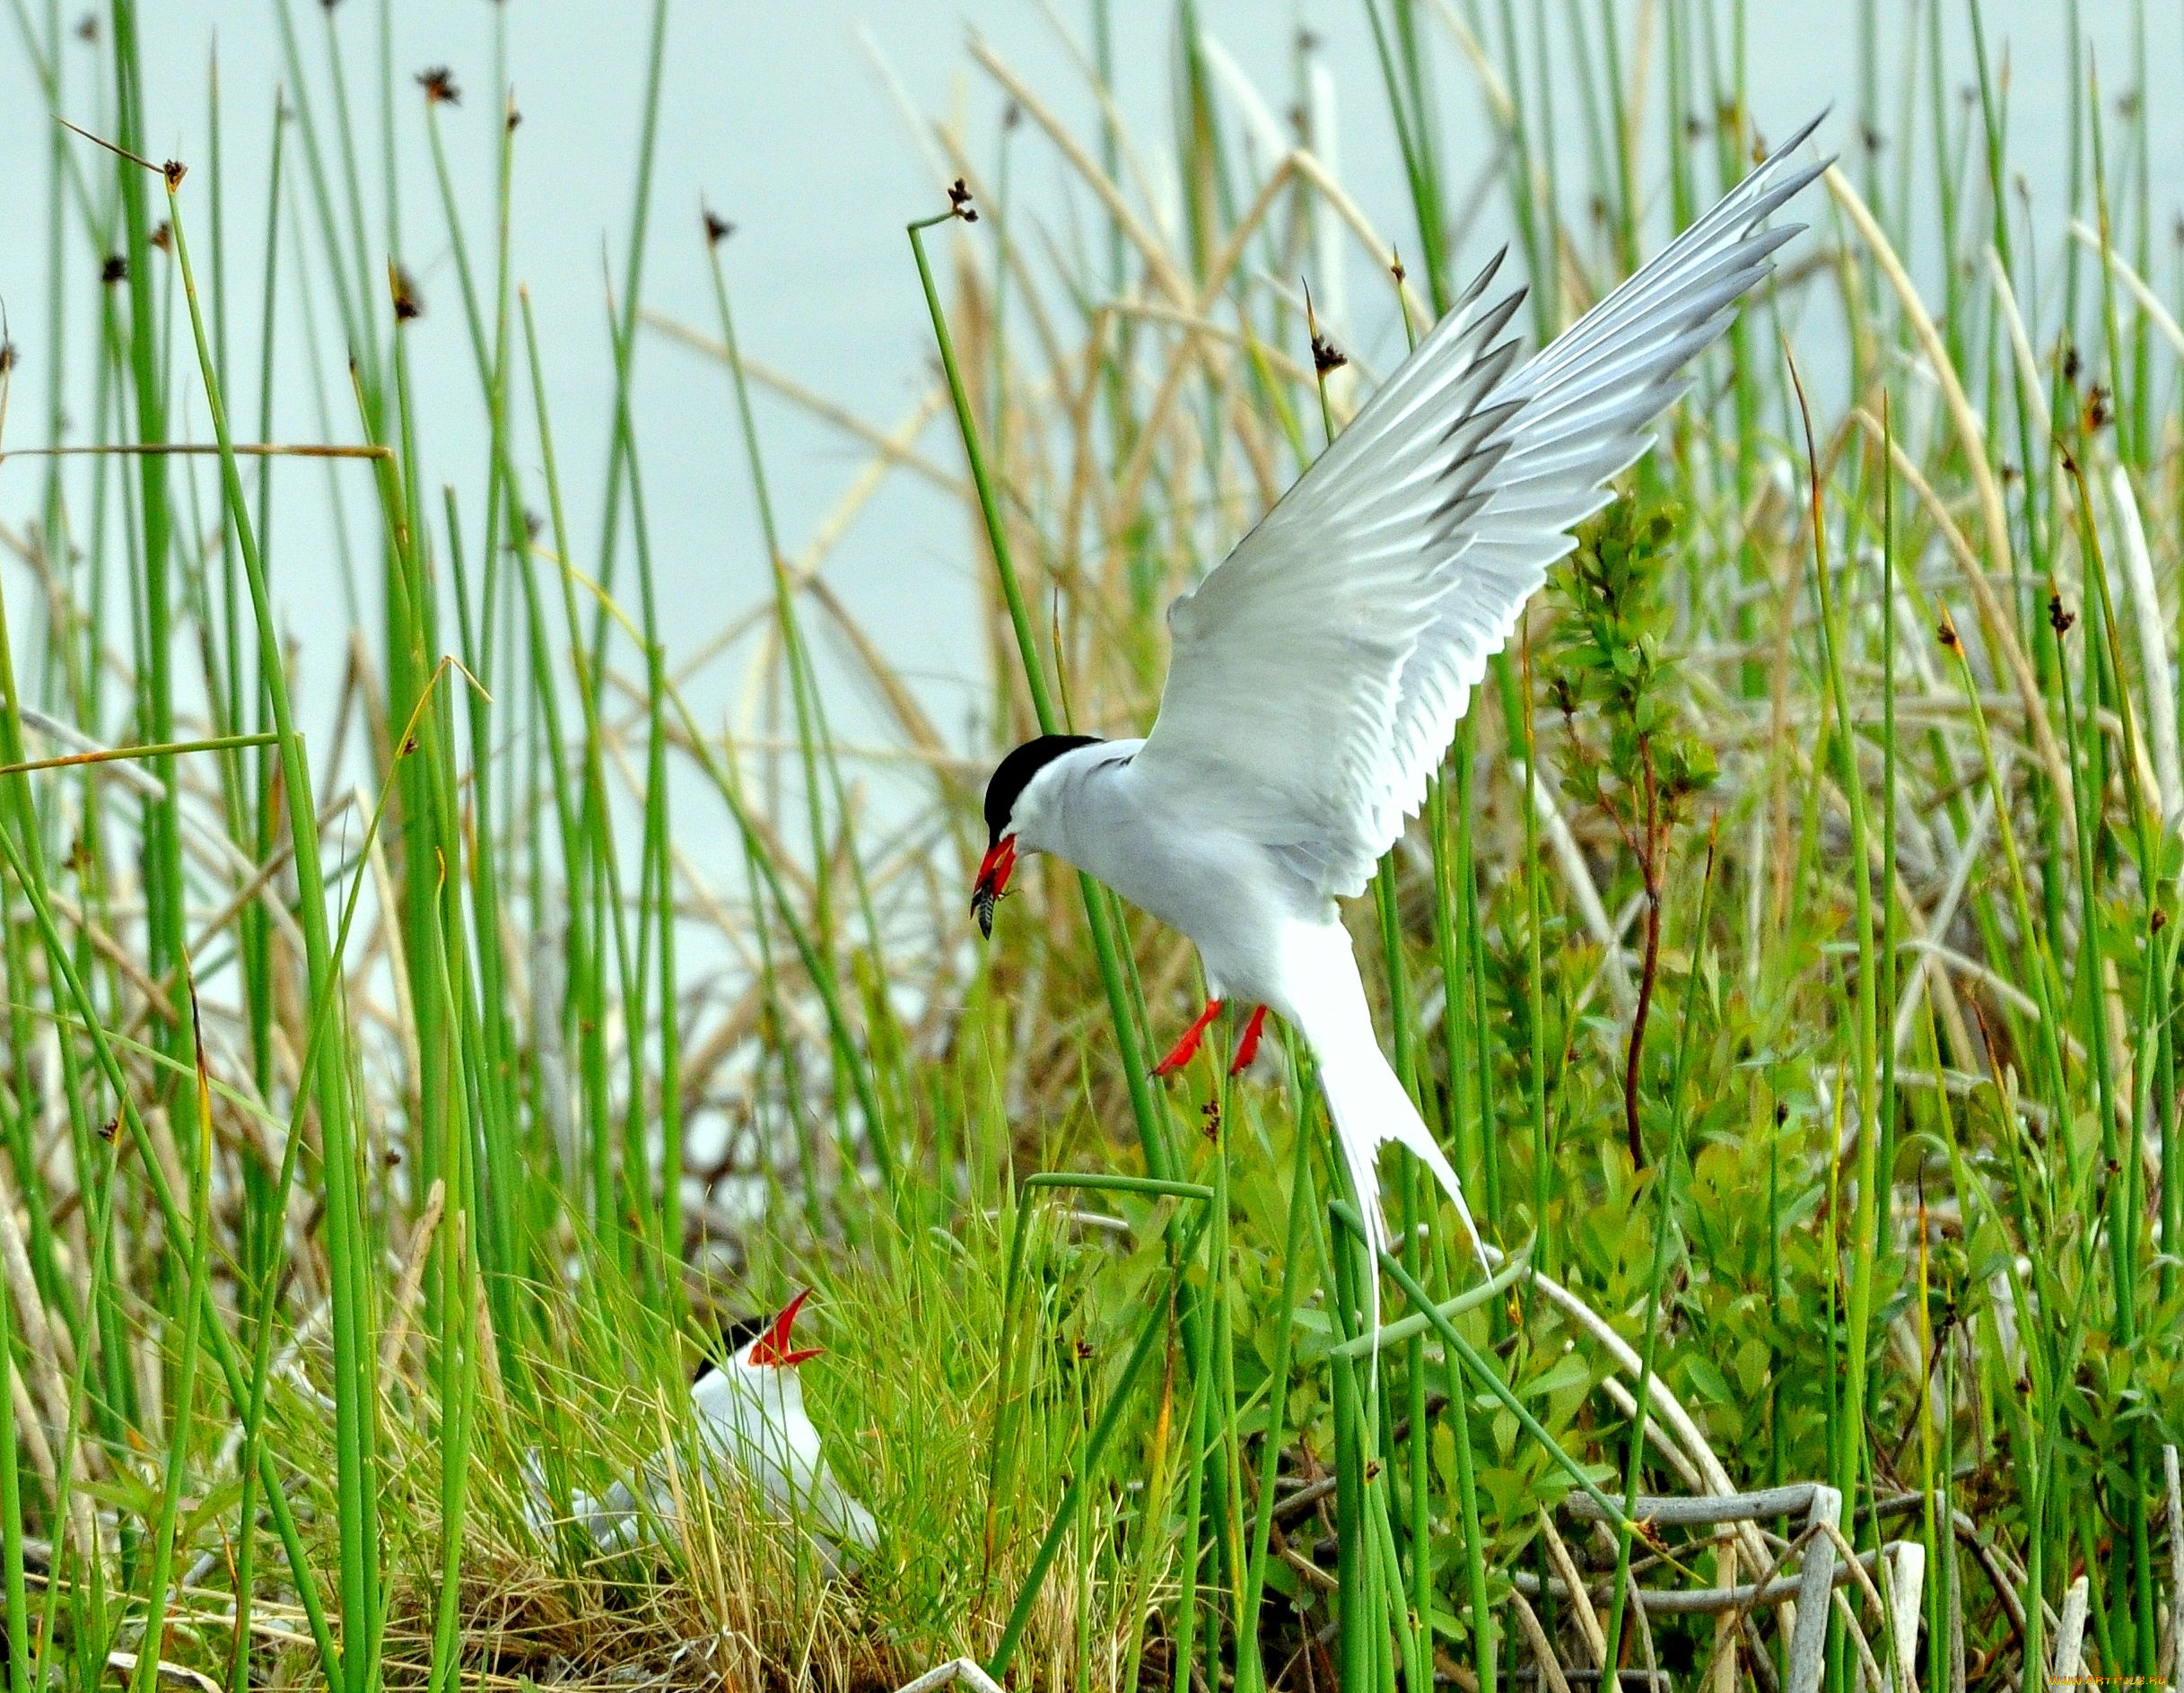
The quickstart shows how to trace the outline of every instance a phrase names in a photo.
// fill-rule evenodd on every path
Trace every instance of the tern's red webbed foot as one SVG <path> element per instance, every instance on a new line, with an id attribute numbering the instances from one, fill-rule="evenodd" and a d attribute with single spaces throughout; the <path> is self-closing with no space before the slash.
<path id="1" fill-rule="evenodd" d="M 1152 1074 L 1157 1078 L 1166 1077 L 1188 1063 L 1199 1050 L 1204 1031 L 1221 1010 L 1224 1001 L 1216 999 L 1209 1001 L 1201 1012 L 1184 1031 L 1170 1052 L 1154 1068 Z"/>
<path id="2" fill-rule="evenodd" d="M 1238 1043 L 1228 1071 L 1231 1077 L 1240 1074 L 1252 1063 L 1259 1048 L 1266 1016 L 1266 1006 L 1259 1005 L 1253 1008 Z"/>

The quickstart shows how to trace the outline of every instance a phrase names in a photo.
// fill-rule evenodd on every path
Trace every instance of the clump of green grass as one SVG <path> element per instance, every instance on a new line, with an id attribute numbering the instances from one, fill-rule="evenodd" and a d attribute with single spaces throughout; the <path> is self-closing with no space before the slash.
<path id="1" fill-rule="evenodd" d="M 912 230 L 903 286 L 923 286 L 943 370 L 892 430 L 847 418 L 752 358 L 733 319 L 734 250 L 709 225 L 683 261 L 704 272 L 715 319 L 685 325 L 644 302 L 668 8 L 653 8 L 628 244 L 613 276 L 606 466 L 569 467 L 508 238 L 511 184 L 524 167 L 497 35 L 494 75 L 467 75 L 499 149 L 497 193 L 467 199 L 446 168 L 458 116 L 389 64 L 355 10 L 275 7 L 289 116 L 265 161 L 143 155 L 142 35 L 128 0 L 92 48 L 18 5 L 17 33 L 60 128 L 43 156 L 52 279 L 18 334 L 53 379 L 31 397 L 0 359 L 0 1582 L 10 1684 L 887 1686 L 966 1654 L 1014 1685 L 1424 1688 L 1661 1667 L 1681 1682 L 2020 1688 L 2040 1675 L 2176 1672 L 2184 1235 L 2173 1008 L 2181 817 L 2175 636 L 2184 484 L 2178 313 L 2163 304 L 2148 70 L 2118 110 L 2063 30 L 2041 71 L 2069 92 L 2069 204 L 2057 218 L 2009 194 L 2010 92 L 1975 4 L 1968 59 L 1947 51 L 1937 5 L 1892 46 L 1858 6 L 1860 76 L 1813 229 L 1588 535 L 1473 709 L 1358 930 L 1402 1070 L 1507 1250 L 1492 1284 L 1402 1174 L 1397 1259 L 1362 1266 L 1297 1053 L 1246 1078 L 1144 1077 L 1149 1040 L 1185 1011 L 1189 951 L 1090 886 L 1044 869 L 990 952 L 965 945 L 983 756 L 1037 727 L 1139 729 L 1163 663 L 1160 614 L 1339 428 L 1375 374 L 1351 366 L 1322 385 L 1292 276 L 1386 278 L 1381 301 L 1415 332 L 1446 300 L 1482 202 L 1520 245 L 1542 337 L 1745 169 L 1764 123 L 1745 103 L 1742 7 L 1671 1 L 1529 15 L 1367 0 L 1404 205 L 1360 205 L 1313 152 L 1326 96 L 1299 45 L 1294 91 L 1246 91 L 1185 4 L 1172 17 L 1174 136 L 1056 115 L 1083 92 L 1028 84 L 992 48 L 969 48 L 986 87 L 1022 115 L 974 151 L 955 127 L 930 135 L 935 217 Z M 654 1454 L 697 1474 L 685 1388 L 721 1306 L 816 1282 L 827 1354 L 808 1389 L 837 1469 L 884 1524 L 864 1561 L 827 1581 L 795 1527 L 737 1493 L 700 1497 L 640 1550 L 533 1531 L 526 1462 L 558 1488 L 606 1485 Z M 989 746 L 938 733 L 881 640 L 858 626 L 824 567 L 885 478 L 945 491 L 982 549 Z M 758 491 L 764 602 L 712 641 L 656 595 L 631 361 L 648 335 L 712 354 L 685 364 Z M 488 449 L 479 485 L 446 487 L 419 449 L 404 241 L 447 246 Z M 282 646 L 275 591 L 310 564 L 288 515 L 310 501 L 360 612 L 328 746 L 306 743 L 291 673 L 326 674 Z M 798 553 L 768 499 L 765 418 L 753 388 L 837 423 L 871 469 Z M 1655 1499 L 1818 1482 L 1835 1518 L 1673 1530 Z M 320 385 L 315 439 L 268 440 L 282 384 L 272 326 L 300 316 L 352 383 Z M 1475 184 L 1454 175 L 1438 115 L 1482 102 L 1499 151 Z M 759 705 L 723 731 L 687 701 L 731 662 Z M 1096 0 L 1079 58 L 1093 93 L 1111 86 L 1119 21 Z M 1787 1598 L 1806 1571 L 1842 1575 L 1803 1657 Z M 834 732 L 843 689 L 878 701 L 891 745 L 852 746 Z M 919 774 L 911 815 L 865 802 L 875 752 Z M 1360 1274 L 1392 1284 L 1378 1345 L 1359 1331 Z M 596 470 L 597 535 L 573 531 L 563 492 Z M 227 262 L 248 219 L 275 256 L 258 277 Z M 433 194 L 397 206 L 399 161 L 430 160 Z M 697 1165 L 708 1111 L 732 1129 L 720 1168 Z"/>

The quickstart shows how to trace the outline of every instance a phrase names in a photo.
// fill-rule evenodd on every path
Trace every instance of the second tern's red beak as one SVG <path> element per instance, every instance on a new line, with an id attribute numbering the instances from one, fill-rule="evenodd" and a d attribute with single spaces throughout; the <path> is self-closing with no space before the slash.
<path id="1" fill-rule="evenodd" d="M 991 938 L 995 904 L 1005 891 L 1017 858 L 1016 839 L 1013 833 L 1001 836 L 985 853 L 974 887 L 971 908 L 984 938 Z"/>
<path id="2" fill-rule="evenodd" d="M 791 1343 L 791 1330 L 797 1315 L 811 1291 L 808 1288 L 798 1294 L 773 1321 L 769 1329 L 752 1344 L 748 1357 L 752 1366 L 782 1367 L 796 1366 L 820 1354 L 821 1348 L 793 1349 Z"/>

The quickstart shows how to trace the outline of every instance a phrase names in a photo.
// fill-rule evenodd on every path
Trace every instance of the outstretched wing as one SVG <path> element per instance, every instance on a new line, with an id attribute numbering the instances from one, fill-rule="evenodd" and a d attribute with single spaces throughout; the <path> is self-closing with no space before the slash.
<path id="1" fill-rule="evenodd" d="M 1248 831 L 1332 898 L 1358 894 L 1422 799 L 1469 698 L 1551 564 L 1574 546 L 1573 528 L 1612 498 L 1606 484 L 1650 446 L 1649 424 L 1681 394 L 1688 362 L 1724 331 L 1737 300 L 1772 269 L 1769 256 L 1798 229 L 1762 230 L 1763 220 L 1826 167 L 1792 162 L 1817 118 L 1577 324 L 1520 368 L 1507 330 L 1523 291 L 1488 301 L 1498 255 L 1341 433 L 1219 567 L 1170 606 L 1173 654 L 1158 720 L 1134 763 L 1180 808 Z"/>

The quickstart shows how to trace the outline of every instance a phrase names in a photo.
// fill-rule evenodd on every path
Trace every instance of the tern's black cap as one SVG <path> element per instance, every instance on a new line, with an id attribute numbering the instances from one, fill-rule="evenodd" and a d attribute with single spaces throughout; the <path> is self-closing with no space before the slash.
<path id="1" fill-rule="evenodd" d="M 990 843 L 999 841 L 1009 822 L 1017 799 L 1039 770 L 1056 756 L 1073 748 L 1096 743 L 1101 737 L 1083 735 L 1043 735 L 1016 747 L 1004 757 L 989 780 L 983 811 L 990 831 Z"/>
<path id="2" fill-rule="evenodd" d="M 745 1315 L 729 1318 L 721 1323 L 721 1331 L 725 1358 L 732 1358 L 747 1345 L 766 1331 L 774 1319 L 764 1315 Z M 693 1385 L 721 1367 L 721 1360 L 708 1354 L 702 1357 L 694 1373 Z"/>

